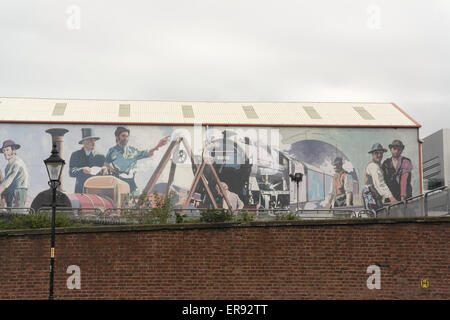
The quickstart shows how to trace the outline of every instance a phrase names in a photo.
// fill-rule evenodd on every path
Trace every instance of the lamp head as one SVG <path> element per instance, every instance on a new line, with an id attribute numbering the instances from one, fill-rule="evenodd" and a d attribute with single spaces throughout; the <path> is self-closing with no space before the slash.
<path id="1" fill-rule="evenodd" d="M 61 159 L 58 153 L 56 146 L 56 144 L 53 144 L 52 153 L 51 151 L 51 156 L 45 160 L 44 161 L 50 181 L 60 181 L 60 179 L 63 167 L 65 163 L 66 162 L 62 159 Z"/>
<path id="2" fill-rule="evenodd" d="M 292 181 L 296 182 L 297 183 L 298 183 L 302 181 L 303 174 L 299 172 L 298 172 L 294 174 L 289 174 L 290 177 Z"/>

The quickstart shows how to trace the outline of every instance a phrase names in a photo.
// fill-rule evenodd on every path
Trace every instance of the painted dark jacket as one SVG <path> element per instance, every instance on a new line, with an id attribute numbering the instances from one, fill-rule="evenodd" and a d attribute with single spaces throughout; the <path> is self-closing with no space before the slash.
<path id="1" fill-rule="evenodd" d="M 410 159 L 405 157 L 400 156 L 396 169 L 391 158 L 386 159 L 383 163 L 382 168 L 384 176 L 385 181 L 396 200 L 401 201 L 401 196 L 408 198 L 412 197 L 411 174 L 413 167 Z"/>
<path id="2" fill-rule="evenodd" d="M 83 193 L 83 187 L 84 183 L 88 178 L 94 176 L 89 174 L 85 174 L 82 169 L 84 167 L 92 167 L 96 166 L 101 167 L 105 164 L 105 156 L 101 154 L 97 154 L 94 150 L 88 157 L 83 147 L 81 150 L 76 151 L 72 153 L 69 164 L 69 176 L 76 178 L 75 189 L 75 193 Z"/>

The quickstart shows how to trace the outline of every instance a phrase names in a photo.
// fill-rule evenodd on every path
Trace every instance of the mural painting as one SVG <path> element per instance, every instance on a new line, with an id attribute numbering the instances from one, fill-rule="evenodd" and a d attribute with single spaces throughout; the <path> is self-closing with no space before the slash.
<path id="1" fill-rule="evenodd" d="M 249 209 L 295 209 L 298 204 L 301 209 L 319 209 L 357 207 L 375 208 L 419 194 L 418 153 L 417 133 L 415 129 L 365 128 L 326 128 L 216 127 L 201 126 L 193 127 L 151 126 L 5 124 L 1 124 L 0 129 L 2 159 L 0 177 L 1 207 L 29 207 L 38 194 L 47 189 L 47 177 L 43 161 L 49 156 L 52 143 L 56 143 L 61 156 L 66 162 L 62 177 L 61 191 L 65 192 L 73 207 L 125 208 L 152 205 L 154 191 L 163 194 L 173 191 L 176 208 L 228 208 L 232 210 Z M 289 176 L 301 172 L 303 176 L 298 188 Z"/>

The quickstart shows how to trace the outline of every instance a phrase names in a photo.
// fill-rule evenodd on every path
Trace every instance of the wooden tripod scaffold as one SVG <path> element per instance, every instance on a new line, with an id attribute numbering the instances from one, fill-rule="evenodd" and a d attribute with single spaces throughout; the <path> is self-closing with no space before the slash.
<path id="1" fill-rule="evenodd" d="M 140 197 L 138 207 L 142 206 L 145 200 L 152 192 L 156 184 L 164 169 L 167 165 L 177 146 L 183 143 L 184 146 L 192 162 L 196 167 L 196 172 L 187 197 L 183 205 L 183 209 L 187 208 L 200 181 L 201 180 L 212 203 L 214 208 L 217 209 L 218 207 L 208 182 L 204 175 L 205 166 L 209 166 L 213 174 L 213 178 L 215 179 L 220 192 L 223 196 L 228 208 L 232 209 L 226 190 L 224 189 L 215 169 L 211 162 L 202 158 L 201 164 L 195 163 L 194 155 L 187 141 L 183 137 L 179 137 L 172 141 L 166 151 L 156 169 L 146 185 Z M 172 159 L 167 188 L 167 195 L 169 192 L 173 182 L 176 169 L 176 164 Z"/>

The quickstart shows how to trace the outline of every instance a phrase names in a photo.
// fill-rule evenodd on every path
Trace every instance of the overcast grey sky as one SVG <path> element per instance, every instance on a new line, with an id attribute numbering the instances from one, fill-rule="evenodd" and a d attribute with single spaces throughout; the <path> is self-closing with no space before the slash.
<path id="1" fill-rule="evenodd" d="M 422 124 L 421 138 L 450 124 L 450 0 L 417 1 L 347 0 L 336 1 L 262 0 L 144 0 L 113 1 L 95 0 L 1 0 L 0 8 L 0 97 L 15 97 L 178 100 L 246 101 L 319 101 L 394 102 Z"/>

